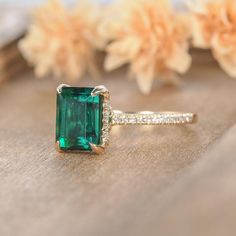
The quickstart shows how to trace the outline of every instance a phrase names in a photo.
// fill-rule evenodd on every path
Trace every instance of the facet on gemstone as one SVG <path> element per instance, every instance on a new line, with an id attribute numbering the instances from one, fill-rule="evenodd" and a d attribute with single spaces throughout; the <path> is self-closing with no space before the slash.
<path id="1" fill-rule="evenodd" d="M 56 129 L 56 141 L 58 144 L 60 149 L 66 151 L 91 151 L 90 143 L 97 145 L 101 145 L 102 127 L 103 101 L 103 95 L 91 96 L 93 88 L 71 87 L 63 87 L 60 93 L 57 94 L 57 106 Z"/>

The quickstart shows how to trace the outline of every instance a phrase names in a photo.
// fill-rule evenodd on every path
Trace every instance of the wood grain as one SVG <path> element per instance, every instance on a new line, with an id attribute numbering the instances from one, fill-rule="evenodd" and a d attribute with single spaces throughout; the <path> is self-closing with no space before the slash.
<path id="1" fill-rule="evenodd" d="M 59 154 L 54 149 L 55 113 L 55 89 L 58 83 L 49 79 L 37 80 L 30 74 L 4 84 L 0 88 L 0 235 L 55 235 L 59 236 L 70 235 L 96 236 L 113 235 L 218 235 L 226 229 L 227 235 L 235 235 L 236 231 L 234 227 L 236 191 L 235 181 L 236 175 L 235 143 L 236 139 L 236 105 L 236 81 L 227 77 L 215 64 L 209 63 L 205 64 L 197 63 L 185 77 L 183 85 L 179 88 L 169 87 L 156 87 L 149 96 L 140 95 L 134 81 L 125 80 L 122 70 L 105 76 L 101 81 L 82 80 L 79 85 L 90 85 L 105 84 L 112 92 L 112 104 L 114 108 L 126 110 L 170 110 L 196 112 L 199 116 L 199 122 L 196 126 L 147 128 L 139 127 L 124 127 L 112 130 L 112 140 L 106 154 L 102 156 L 79 154 Z"/>

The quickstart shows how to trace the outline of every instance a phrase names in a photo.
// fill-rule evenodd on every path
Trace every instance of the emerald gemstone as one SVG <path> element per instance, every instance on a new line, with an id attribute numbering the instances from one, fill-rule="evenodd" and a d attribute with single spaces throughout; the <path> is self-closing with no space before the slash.
<path id="1" fill-rule="evenodd" d="M 57 94 L 57 107 L 56 130 L 56 140 L 59 144 L 60 149 L 66 151 L 92 151 L 90 147 L 89 142 L 100 146 L 101 142 L 102 118 L 103 97 L 100 95 L 95 96 L 91 96 L 92 88 L 67 87 L 63 87 L 60 93 Z"/>

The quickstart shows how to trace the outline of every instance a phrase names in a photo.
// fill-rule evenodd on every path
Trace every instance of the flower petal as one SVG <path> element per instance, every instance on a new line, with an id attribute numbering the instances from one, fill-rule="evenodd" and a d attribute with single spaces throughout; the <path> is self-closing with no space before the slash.
<path id="1" fill-rule="evenodd" d="M 210 42 L 207 41 L 204 36 L 204 32 L 202 22 L 199 22 L 201 21 L 196 18 L 198 17 L 194 17 L 192 27 L 193 41 L 193 45 L 198 48 L 206 49 L 210 48 Z"/>
<path id="2" fill-rule="evenodd" d="M 134 67 L 133 68 L 133 74 L 137 75 L 136 76 L 136 78 L 140 91 L 145 94 L 146 94 L 150 93 L 151 89 L 155 74 L 155 67 L 154 63 L 150 63 L 150 64 L 145 67 L 147 68 L 141 68 L 137 65 Z M 137 69 L 135 70 L 134 70 L 135 67 Z M 142 65 L 142 64 L 143 63 L 139 64 Z"/>
<path id="3" fill-rule="evenodd" d="M 215 57 L 218 61 L 221 67 L 230 77 L 235 78 L 236 78 L 236 58 L 233 58 L 229 55 L 225 55 L 219 54 L 215 52 L 214 55 Z"/>
<path id="4" fill-rule="evenodd" d="M 227 54 L 227 55 L 232 52 L 232 54 L 235 46 L 236 45 L 232 45 L 224 43 L 220 40 L 220 34 L 216 33 L 213 36 L 211 41 L 212 47 L 215 50 L 213 51 L 217 51 L 218 54 Z"/>
<path id="5" fill-rule="evenodd" d="M 120 56 L 121 55 L 114 54 L 110 54 L 106 56 L 105 60 L 104 67 L 106 71 L 110 71 L 116 69 L 129 62 L 128 58 Z"/>
<path id="6" fill-rule="evenodd" d="M 167 61 L 167 63 L 166 63 L 169 68 L 176 71 L 177 72 L 181 74 L 185 73 L 189 68 L 191 64 L 192 60 L 192 59 L 189 53 L 188 52 L 186 47 L 182 47 L 176 46 L 175 52 L 173 54 Z"/>

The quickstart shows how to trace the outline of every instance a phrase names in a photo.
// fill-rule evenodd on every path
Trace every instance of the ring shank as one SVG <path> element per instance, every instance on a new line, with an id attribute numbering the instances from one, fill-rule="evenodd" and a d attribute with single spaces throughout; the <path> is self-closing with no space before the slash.
<path id="1" fill-rule="evenodd" d="M 191 124 L 197 122 L 197 118 L 196 114 L 191 113 L 171 112 L 152 112 L 148 111 L 138 112 L 126 112 L 114 110 L 112 116 L 112 125 L 165 125 L 170 125 Z"/>

